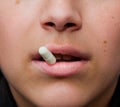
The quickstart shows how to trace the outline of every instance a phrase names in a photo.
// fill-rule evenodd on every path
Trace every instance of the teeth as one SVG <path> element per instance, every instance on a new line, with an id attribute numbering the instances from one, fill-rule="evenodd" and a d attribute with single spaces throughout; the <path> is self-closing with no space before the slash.
<path id="1" fill-rule="evenodd" d="M 62 60 L 62 55 L 60 54 L 55 54 L 56 60 L 58 61 Z"/>
<path id="2" fill-rule="evenodd" d="M 61 60 L 65 61 L 69 61 L 73 60 L 73 57 L 69 55 L 67 55 L 55 54 L 56 60 L 59 61 L 63 61 Z"/>
<path id="3" fill-rule="evenodd" d="M 63 57 L 63 60 L 68 61 L 72 60 L 74 58 L 72 56 L 68 55 L 63 55 L 62 59 Z"/>

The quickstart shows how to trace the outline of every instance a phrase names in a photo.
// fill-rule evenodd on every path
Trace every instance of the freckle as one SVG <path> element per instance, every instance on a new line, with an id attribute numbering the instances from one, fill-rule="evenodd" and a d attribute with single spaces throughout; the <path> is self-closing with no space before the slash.
<path id="1" fill-rule="evenodd" d="M 110 18 L 114 19 L 114 16 L 113 16 Z"/>
<path id="2" fill-rule="evenodd" d="M 105 41 L 103 41 L 104 44 L 108 44 L 107 43 L 106 39 Z"/>
<path id="3" fill-rule="evenodd" d="M 19 4 L 20 2 L 20 0 L 16 0 L 16 4 Z"/>
<path id="4" fill-rule="evenodd" d="M 106 52 L 105 48 L 104 51 L 105 52 Z"/>
<path id="5" fill-rule="evenodd" d="M 106 50 L 106 46 L 107 42 L 105 39 L 103 42 L 105 46 L 104 47 L 104 52 L 108 52 Z"/>

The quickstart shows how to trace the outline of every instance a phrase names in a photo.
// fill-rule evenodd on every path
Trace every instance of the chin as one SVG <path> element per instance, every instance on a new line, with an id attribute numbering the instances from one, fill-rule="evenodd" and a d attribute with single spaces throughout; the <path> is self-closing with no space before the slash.
<path id="1" fill-rule="evenodd" d="M 85 99 L 86 99 L 84 93 L 82 92 L 77 88 L 73 86 L 66 84 L 68 85 L 64 84 L 54 84 L 54 85 L 46 87 L 46 89 L 45 89 L 38 94 L 38 92 L 36 92 L 36 97 L 34 93 L 34 98 L 33 98 L 35 102 L 35 105 L 38 107 L 83 107 L 86 102 Z M 35 100 L 36 98 L 36 102 Z"/>

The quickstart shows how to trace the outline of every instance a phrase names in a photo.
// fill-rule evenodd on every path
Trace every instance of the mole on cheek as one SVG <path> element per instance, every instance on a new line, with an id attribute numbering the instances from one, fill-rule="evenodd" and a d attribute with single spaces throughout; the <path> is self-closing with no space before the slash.
<path id="1" fill-rule="evenodd" d="M 104 52 L 106 52 L 106 48 L 107 42 L 106 40 L 103 41 L 104 47 Z"/>
<path id="2" fill-rule="evenodd" d="M 106 40 L 102 41 L 105 43 L 103 44 L 107 44 L 107 41 Z"/>
<path id="3" fill-rule="evenodd" d="M 110 18 L 114 19 L 114 16 L 113 16 Z"/>
<path id="4" fill-rule="evenodd" d="M 20 0 L 16 0 L 16 4 L 19 4 L 20 2 Z"/>

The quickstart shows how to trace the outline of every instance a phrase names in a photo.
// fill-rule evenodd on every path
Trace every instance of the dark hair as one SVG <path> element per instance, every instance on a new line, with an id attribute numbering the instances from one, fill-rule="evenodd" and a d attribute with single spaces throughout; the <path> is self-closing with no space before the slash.
<path id="1" fill-rule="evenodd" d="M 1 71 L 1 68 L 0 70 L 0 78 L 4 76 L 3 75 Z"/>

